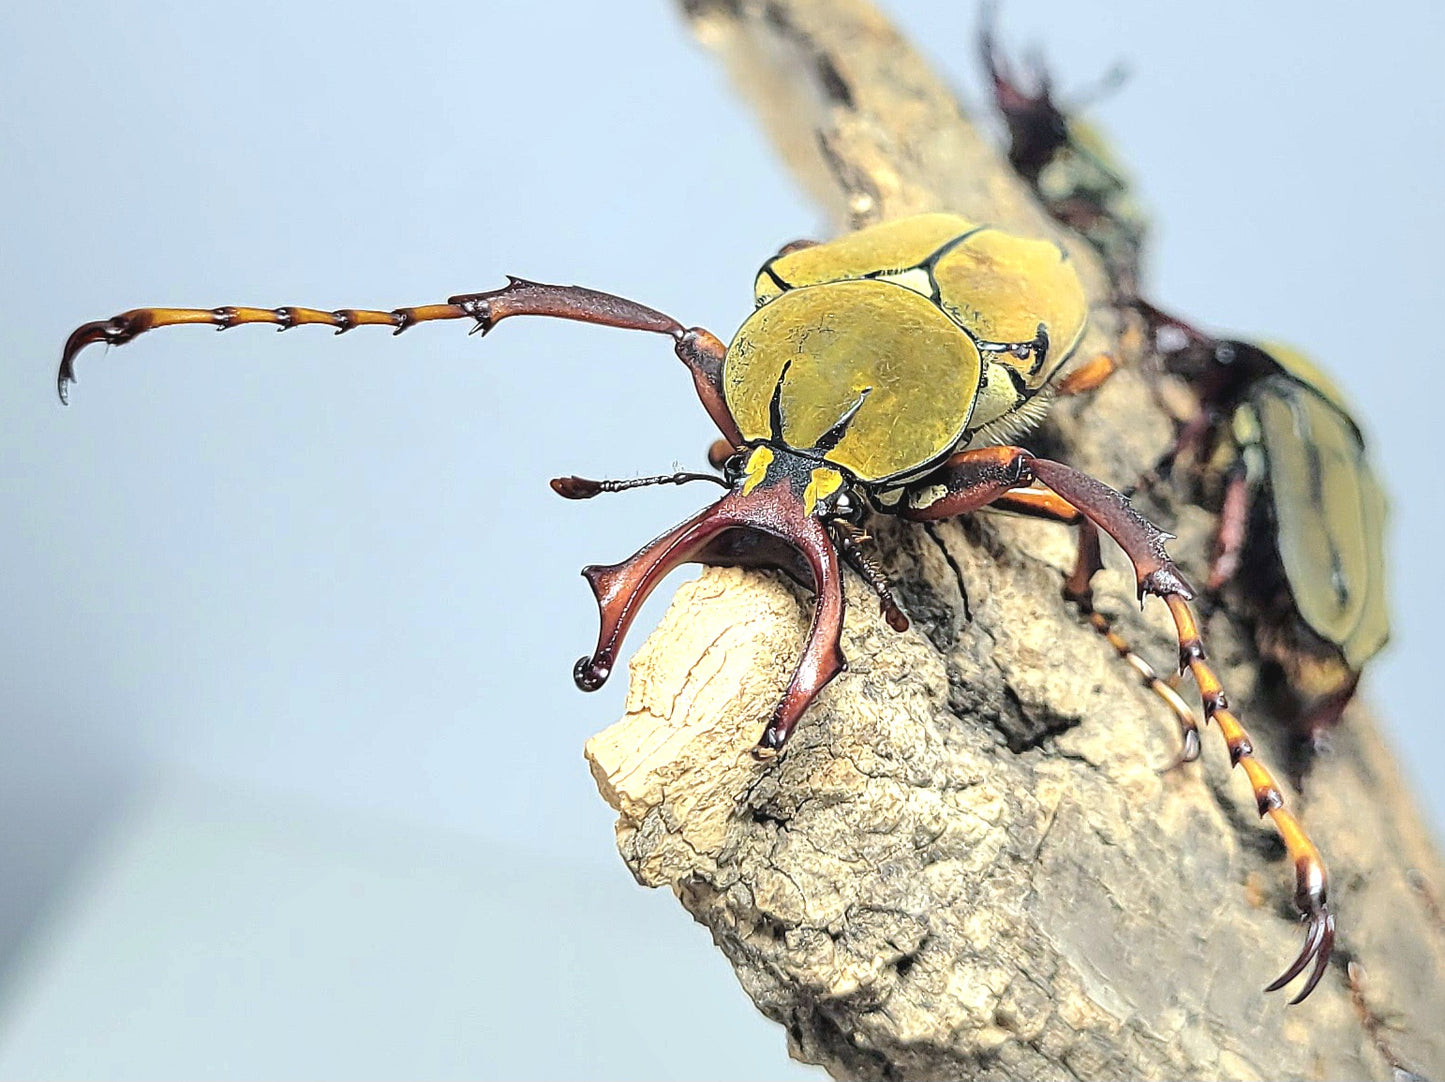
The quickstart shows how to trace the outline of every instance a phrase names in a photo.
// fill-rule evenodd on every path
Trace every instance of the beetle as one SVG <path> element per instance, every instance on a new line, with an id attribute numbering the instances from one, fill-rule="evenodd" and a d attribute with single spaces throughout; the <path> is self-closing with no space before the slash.
<path id="1" fill-rule="evenodd" d="M 1010 136 L 1009 161 L 1055 219 L 1079 232 L 1101 255 L 1122 301 L 1139 311 L 1168 370 L 1187 381 L 1199 400 L 1198 413 L 1184 424 L 1176 444 L 1143 480 L 1155 484 L 1185 451 L 1206 453 L 1189 455 L 1195 490 L 1217 504 L 1221 514 L 1208 581 L 1211 596 L 1237 578 L 1245 609 L 1254 619 L 1257 644 L 1270 666 L 1266 683 L 1305 748 L 1317 748 L 1351 701 L 1366 663 L 1381 650 L 1390 636 L 1384 563 L 1385 496 L 1369 465 L 1361 430 L 1342 394 L 1321 369 L 1291 347 L 1211 337 L 1140 298 L 1138 290 L 1147 223 L 1133 197 L 1128 178 L 1095 128 L 1058 107 L 1047 71 L 1036 70 L 1033 91 L 1025 89 L 997 48 L 992 8 L 986 8 L 979 36 L 980 51 Z M 1079 600 L 1100 630 L 1111 634 L 1082 595 Z M 1091 375 L 1094 386 L 1112 371 L 1105 365 Z"/>
<path id="2" fill-rule="evenodd" d="M 1131 178 L 1108 141 L 1094 125 L 1062 108 L 1054 99 L 1052 77 L 1040 61 L 1032 64 L 1031 87 L 1026 86 L 999 49 L 995 35 L 996 11 L 994 4 L 985 4 L 977 42 L 983 66 L 993 92 L 994 103 L 1009 134 L 1008 159 L 1015 172 L 1026 181 L 1051 216 L 1082 235 L 1099 252 L 1119 293 L 1127 298 L 1135 295 L 1141 275 L 1141 262 L 1149 231 L 1148 219 L 1136 199 Z M 1116 67 L 1105 79 L 1101 87 L 1109 88 L 1122 79 L 1122 69 Z"/>
<path id="3" fill-rule="evenodd" d="M 1298 350 L 1282 344 L 1214 338 L 1148 304 L 1141 304 L 1157 340 L 1174 337 L 1161 345 L 1167 369 L 1184 377 L 1199 396 L 1199 409 L 1151 476 L 1167 474 L 1183 458 L 1196 488 L 1219 507 L 1220 516 L 1207 584 L 1211 595 L 1236 582 L 1255 622 L 1255 639 L 1277 678 L 1269 682 L 1297 737 L 1311 750 L 1324 741 L 1353 697 L 1365 665 L 1387 644 L 1390 632 L 1385 558 L 1386 496 L 1369 462 L 1365 439 L 1341 391 L 1325 373 Z"/>
<path id="4" fill-rule="evenodd" d="M 341 333 L 369 324 L 400 332 L 430 320 L 470 320 L 484 334 L 511 316 L 548 316 L 669 336 L 708 415 L 732 449 L 721 477 L 684 472 L 625 481 L 556 478 L 551 487 L 573 500 L 646 485 L 712 481 L 725 488 L 722 497 L 619 563 L 583 569 L 600 609 L 597 647 L 577 662 L 573 678 L 584 691 L 600 687 L 612 673 L 625 635 L 643 601 L 668 572 L 685 561 L 780 567 L 813 588 L 813 613 L 800 658 L 753 751 L 760 762 L 777 757 L 812 700 L 846 667 L 840 643 L 845 605 L 841 562 L 853 564 L 877 593 L 883 613 L 897 630 L 908 626 L 883 577 L 864 549 L 858 524 L 867 509 L 925 523 L 992 506 L 1075 524 L 1083 536 L 1077 579 L 1088 580 L 1099 529 L 1116 540 L 1134 565 L 1139 594 L 1163 598 L 1176 626 L 1181 668 L 1192 671 L 1204 706 L 1251 783 L 1260 815 L 1271 817 L 1295 865 L 1294 902 L 1309 926 L 1302 951 L 1269 990 L 1280 988 L 1315 964 L 1295 1003 L 1310 994 L 1326 968 L 1335 936 L 1324 864 L 1232 710 L 1206 655 L 1189 599 L 1194 595 L 1165 549 L 1166 534 L 1141 516 L 1121 494 L 1084 473 L 1002 442 L 1041 417 L 1056 379 L 1084 335 L 1088 306 L 1066 253 L 1051 241 L 1022 238 L 951 214 L 935 213 L 887 222 L 824 243 L 791 245 L 765 263 L 755 282 L 756 306 L 727 346 L 710 332 L 613 294 L 511 278 L 503 288 L 395 310 L 224 307 L 215 309 L 141 308 L 76 328 L 65 345 L 56 383 L 64 401 L 78 353 L 90 343 L 123 344 L 152 329 L 176 325 L 326 325 Z"/>

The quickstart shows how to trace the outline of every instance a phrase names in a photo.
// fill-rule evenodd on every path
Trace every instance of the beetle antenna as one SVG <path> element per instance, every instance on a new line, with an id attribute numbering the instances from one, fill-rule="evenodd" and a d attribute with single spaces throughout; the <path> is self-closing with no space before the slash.
<path id="1" fill-rule="evenodd" d="M 711 482 L 725 488 L 729 487 L 725 480 L 712 474 L 681 471 L 671 474 L 620 480 L 590 480 L 576 475 L 551 479 L 550 485 L 556 493 L 570 500 L 580 500 L 589 499 L 603 493 L 620 492 L 642 487 L 671 484 L 680 485 L 697 481 Z"/>

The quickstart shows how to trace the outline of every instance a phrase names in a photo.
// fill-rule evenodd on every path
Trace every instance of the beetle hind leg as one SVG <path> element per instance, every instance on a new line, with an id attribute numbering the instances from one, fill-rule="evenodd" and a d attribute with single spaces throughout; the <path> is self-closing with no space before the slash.
<path id="1" fill-rule="evenodd" d="M 1333 947 L 1335 927 L 1327 902 L 1328 878 L 1322 857 L 1296 818 L 1285 807 L 1282 792 L 1267 768 L 1255 758 L 1250 738 L 1229 707 L 1221 683 L 1208 662 L 1189 599 L 1194 593 L 1164 548 L 1169 536 L 1135 511 L 1124 496 L 1100 481 L 1060 463 L 1038 458 L 1018 447 L 991 447 L 955 454 L 942 468 L 913 485 L 898 513 L 917 520 L 929 521 L 994 505 L 1012 509 L 1028 491 L 1017 488 L 1035 479 L 1115 540 L 1133 563 L 1140 597 L 1152 593 L 1165 601 L 1174 620 L 1180 651 L 1180 668 L 1190 670 L 1199 689 L 1206 718 L 1215 721 L 1229 749 L 1232 765 L 1242 767 L 1251 785 L 1260 817 L 1269 816 L 1284 842 L 1295 869 L 1294 904 L 1308 924 L 1305 943 L 1297 959 L 1268 989 L 1277 990 L 1314 964 L 1303 988 L 1290 1003 L 1299 1003 L 1313 991 L 1326 970 Z M 1049 502 L 1046 495 L 1030 495 L 1022 503 L 1042 506 Z M 1086 557 L 1078 574 L 1088 575 L 1094 561 Z"/>

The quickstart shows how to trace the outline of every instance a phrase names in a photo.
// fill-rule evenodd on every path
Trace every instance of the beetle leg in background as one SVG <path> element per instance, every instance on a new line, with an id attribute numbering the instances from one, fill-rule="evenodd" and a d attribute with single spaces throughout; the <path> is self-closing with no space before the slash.
<path id="1" fill-rule="evenodd" d="M 633 301 L 581 287 L 545 285 L 509 276 L 508 285 L 489 292 L 453 296 L 445 303 L 389 310 L 345 309 L 330 311 L 293 307 L 276 308 L 224 307 L 212 309 L 146 308 L 130 310 L 108 320 L 86 323 L 67 338 L 56 383 L 62 401 L 67 400 L 68 386 L 75 381 L 74 360 L 82 348 L 97 341 L 119 346 L 152 329 L 187 324 L 211 325 L 221 330 L 245 324 L 270 324 L 284 330 L 303 325 L 317 324 L 333 327 L 338 334 L 366 325 L 388 326 L 396 335 L 416 324 L 439 320 L 472 319 L 483 334 L 504 318 L 519 315 L 543 316 L 671 335 L 675 352 L 691 372 L 699 398 L 725 438 L 742 443 L 725 402 L 720 375 L 727 347 L 711 333 L 701 328 L 685 328 L 671 317 Z"/>
<path id="2" fill-rule="evenodd" d="M 1182 456 L 1190 464 L 1199 462 L 1204 456 L 1219 425 L 1219 420 L 1212 410 L 1203 407 L 1180 427 L 1173 443 L 1148 471 L 1144 473 L 1134 487 L 1150 491 L 1164 484 L 1164 480 L 1173 473 Z"/>
<path id="3" fill-rule="evenodd" d="M 1093 606 L 1092 577 L 1102 568 L 1098 531 L 1091 521 L 1061 497 L 1049 490 L 1029 487 L 1009 490 L 988 507 L 1072 525 L 1079 531 L 1075 567 L 1064 583 L 1064 596 L 1075 604 L 1094 630 L 1099 633 L 1140 678 L 1141 683 L 1165 703 L 1175 718 L 1181 734 L 1182 746 L 1178 757 L 1169 769 L 1197 759 L 1200 752 L 1198 726 L 1193 713 L 1175 689 L 1162 679 L 1148 661 L 1136 653 L 1115 628 L 1111 619 Z"/>
<path id="4" fill-rule="evenodd" d="M 1118 370 L 1118 363 L 1110 353 L 1099 353 L 1085 363 L 1072 370 L 1055 385 L 1055 394 L 1061 397 L 1078 395 L 1096 389 Z"/>
<path id="5" fill-rule="evenodd" d="M 800 238 L 787 243 L 781 247 L 773 258 L 780 258 L 791 254 L 795 252 L 817 246 L 820 242 L 812 239 L 804 238 Z"/>
<path id="6" fill-rule="evenodd" d="M 1304 707 L 1294 725 L 1294 730 L 1312 751 L 1319 751 L 1326 743 L 1328 734 L 1338 726 L 1345 710 L 1353 699 L 1358 687 L 1360 674 L 1356 671 L 1342 686 Z"/>
<path id="7" fill-rule="evenodd" d="M 1321 855 L 1294 815 L 1285 808 L 1281 790 L 1266 767 L 1254 757 L 1252 741 L 1229 707 L 1221 682 L 1209 664 L 1189 600 L 1193 593 L 1164 548 L 1168 536 L 1133 509 L 1124 496 L 1096 479 L 1060 463 L 1036 458 L 1020 447 L 991 447 L 955 454 L 939 469 L 911 487 L 898 512 L 906 517 L 926 521 L 975 510 L 999 500 L 1010 488 L 1037 480 L 1063 498 L 1117 542 L 1134 565 L 1140 598 L 1149 592 L 1164 599 L 1174 620 L 1180 648 L 1180 665 L 1193 673 L 1208 718 L 1216 722 L 1227 744 L 1233 765 L 1242 766 L 1251 784 L 1260 816 L 1269 815 L 1281 836 L 1294 865 L 1296 880 L 1294 903 L 1309 923 L 1305 944 L 1294 963 L 1266 989 L 1278 990 L 1315 962 L 1303 989 L 1290 1003 L 1298 1003 L 1311 993 L 1325 972 L 1333 947 L 1335 923 L 1327 903 L 1327 874 Z"/>
<path id="8" fill-rule="evenodd" d="M 839 549 L 844 558 L 875 592 L 880 599 L 880 611 L 892 629 L 900 633 L 909 629 L 910 623 L 898 604 L 886 575 L 873 556 L 862 544 L 869 537 L 862 529 L 846 519 L 839 518 L 831 523 L 833 533 Z"/>
<path id="9" fill-rule="evenodd" d="M 1209 593 L 1216 593 L 1237 574 L 1246 537 L 1250 497 L 1250 481 L 1242 460 L 1230 468 L 1216 531 L 1207 587 Z"/>
<path id="10" fill-rule="evenodd" d="M 1010 135 L 1009 160 L 1017 172 L 1032 185 L 1036 185 L 1042 169 L 1068 140 L 1067 120 L 1051 98 L 1051 89 L 1046 72 L 1039 72 L 1037 88 L 1031 92 L 1025 89 L 998 47 L 995 36 L 996 4 L 991 0 L 982 7 L 978 44 L 983 64 L 993 89 L 995 104 L 1004 119 Z"/>
<path id="11" fill-rule="evenodd" d="M 718 439 L 711 444 L 707 452 L 707 457 L 710 465 L 716 470 L 721 471 L 727 461 L 737 449 L 729 440 Z"/>

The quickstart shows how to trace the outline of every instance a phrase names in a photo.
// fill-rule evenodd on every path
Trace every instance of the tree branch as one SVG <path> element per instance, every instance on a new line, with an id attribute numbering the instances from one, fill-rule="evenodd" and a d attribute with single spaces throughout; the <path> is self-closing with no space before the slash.
<path id="1" fill-rule="evenodd" d="M 1439 857 L 1368 712 L 1356 706 L 1301 794 L 1288 794 L 1330 861 L 1341 946 L 1323 986 L 1300 1008 L 1260 991 L 1300 947 L 1282 846 L 1257 818 L 1247 783 L 1208 733 L 1202 763 L 1163 773 L 1179 743 L 1171 718 L 1059 596 L 1073 549 L 1068 529 L 1000 515 L 920 528 L 890 520 L 869 524 L 915 628 L 900 636 L 884 625 L 864 584 L 850 578 L 845 674 L 820 697 L 779 762 L 761 768 L 746 756 L 786 680 L 806 627 L 804 598 L 779 576 L 714 568 L 681 588 L 666 619 L 633 659 L 626 718 L 588 742 L 587 754 L 603 797 L 619 812 L 618 848 L 640 883 L 670 886 L 726 954 L 758 1007 L 787 1028 L 791 1054 L 845 1078 L 1390 1077 L 1395 1068 L 1445 1073 L 1444 930 L 1434 892 L 1445 880 Z M 864 0 L 693 0 L 683 3 L 700 36 L 723 58 L 798 175 L 842 227 L 943 208 L 1036 236 L 1058 233 L 923 61 Z M 1097 394 L 1058 406 L 1038 444 L 1116 485 L 1130 484 L 1168 444 L 1172 430 L 1137 373 L 1142 342 L 1125 334 L 1097 260 L 1076 238 L 1064 236 L 1096 307 L 1091 340 L 1079 354 L 1115 349 L 1126 367 Z M 1226 611 L 1205 628 L 1231 694 L 1269 762 L 1282 763 L 1280 733 L 1254 695 L 1258 674 L 1250 633 Z M 1101 574 L 1097 602 L 1148 657 L 1172 660 L 1176 647 L 1162 604 L 1139 613 L 1127 571 Z M 1188 505 L 1143 506 L 1181 535 L 1171 549 L 1200 578 L 1212 517 Z"/>

